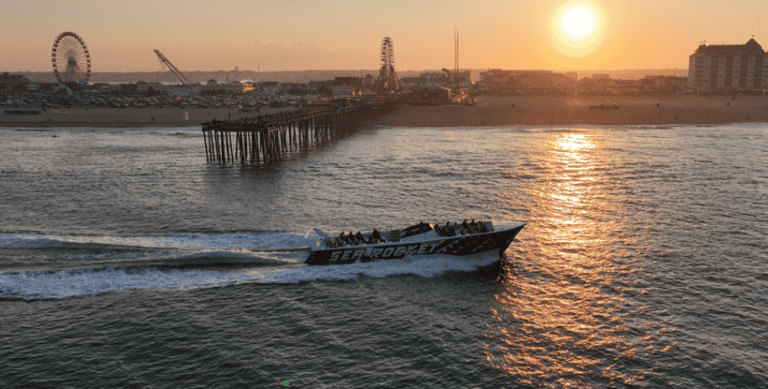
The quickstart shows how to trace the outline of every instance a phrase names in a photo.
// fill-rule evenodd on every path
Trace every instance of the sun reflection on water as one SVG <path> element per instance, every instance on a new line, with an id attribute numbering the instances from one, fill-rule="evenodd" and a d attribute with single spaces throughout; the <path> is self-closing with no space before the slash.
<path id="1" fill-rule="evenodd" d="M 638 271 L 636 242 L 626 221 L 621 218 L 625 197 L 610 177 L 611 158 L 605 155 L 599 138 L 587 132 L 553 133 L 542 143 L 532 162 L 536 179 L 528 182 L 528 188 L 509 188 L 526 191 L 526 204 L 514 204 L 517 208 L 530 209 L 529 223 L 519 242 L 510 247 L 511 257 L 522 258 L 511 266 L 502 286 L 494 295 L 496 306 L 491 312 L 494 320 L 487 325 L 487 341 L 485 345 L 485 358 L 490 365 L 528 385 L 540 386 L 554 384 L 564 387 L 585 387 L 630 384 L 645 373 L 640 369 L 630 376 L 624 363 L 636 353 L 649 351 L 638 347 L 635 341 L 627 336 L 626 316 L 643 308 L 629 305 L 624 295 L 642 293 L 635 286 L 634 273 Z"/>

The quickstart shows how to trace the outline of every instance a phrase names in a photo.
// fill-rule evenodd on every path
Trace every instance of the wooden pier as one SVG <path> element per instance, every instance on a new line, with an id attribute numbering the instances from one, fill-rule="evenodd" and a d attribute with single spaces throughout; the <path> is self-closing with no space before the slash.
<path id="1" fill-rule="evenodd" d="M 362 124 L 390 111 L 393 107 L 393 102 L 383 104 L 361 104 L 348 107 L 313 109 L 305 109 L 232 121 L 210 121 L 202 124 L 207 162 L 219 164 L 268 165 L 280 161 L 292 153 L 318 146 L 343 137 L 355 131 Z"/>

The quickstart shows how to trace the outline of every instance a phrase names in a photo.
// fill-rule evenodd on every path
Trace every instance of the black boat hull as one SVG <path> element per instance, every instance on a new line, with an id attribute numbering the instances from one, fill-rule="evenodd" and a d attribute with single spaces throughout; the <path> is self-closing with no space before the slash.
<path id="1" fill-rule="evenodd" d="M 524 225 L 505 230 L 460 236 L 446 237 L 418 242 L 394 242 L 336 248 L 320 249 L 313 251 L 306 260 L 306 264 L 313 265 L 347 264 L 358 262 L 365 262 L 396 259 L 414 255 L 429 255 L 442 254 L 460 256 L 473 254 L 495 250 L 502 252 L 509 246 Z"/>

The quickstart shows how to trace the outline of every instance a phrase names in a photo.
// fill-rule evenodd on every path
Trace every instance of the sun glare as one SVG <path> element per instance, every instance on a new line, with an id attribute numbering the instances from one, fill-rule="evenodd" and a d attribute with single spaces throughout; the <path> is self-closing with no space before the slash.
<path id="1" fill-rule="evenodd" d="M 582 38 L 591 32 L 595 24 L 595 18 L 591 11 L 582 6 L 577 6 L 566 11 L 561 20 L 561 26 L 567 35 L 573 38 Z"/>
<path id="2" fill-rule="evenodd" d="M 569 0 L 552 8 L 551 16 L 548 21 L 550 28 L 551 35 L 549 36 L 552 48 L 558 51 L 567 57 L 582 60 L 586 59 L 592 54 L 602 49 L 608 33 L 608 15 L 598 4 L 591 0 Z"/>

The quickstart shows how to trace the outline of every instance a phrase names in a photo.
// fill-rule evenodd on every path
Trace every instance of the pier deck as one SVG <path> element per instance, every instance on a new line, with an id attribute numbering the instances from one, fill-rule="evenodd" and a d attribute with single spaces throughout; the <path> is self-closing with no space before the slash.
<path id="1" fill-rule="evenodd" d="M 207 162 L 221 164 L 268 165 L 284 159 L 290 153 L 324 144 L 352 133 L 365 123 L 392 110 L 394 103 L 383 104 L 361 104 L 348 107 L 305 109 L 234 121 L 211 121 L 202 124 Z"/>

